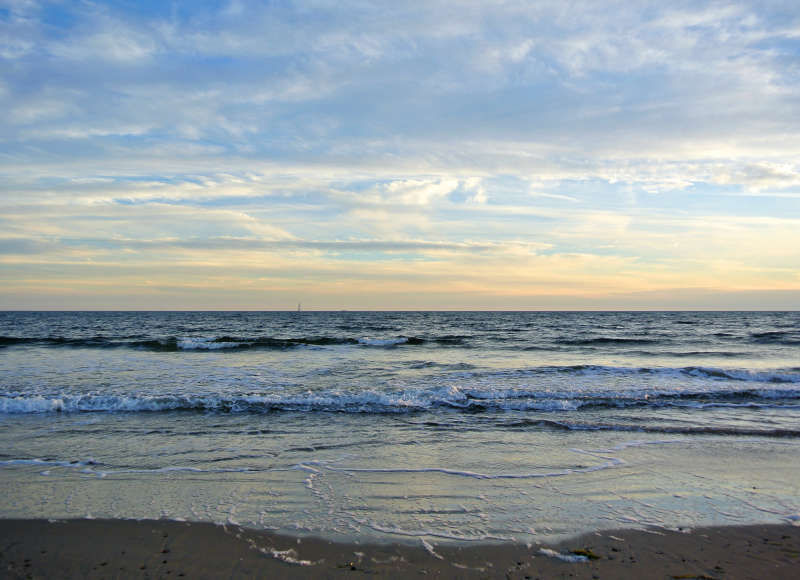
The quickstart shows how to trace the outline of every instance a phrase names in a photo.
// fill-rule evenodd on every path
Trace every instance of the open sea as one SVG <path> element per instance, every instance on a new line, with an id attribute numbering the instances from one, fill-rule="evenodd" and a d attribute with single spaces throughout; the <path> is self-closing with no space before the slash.
<path id="1" fill-rule="evenodd" d="M 769 522 L 800 524 L 800 312 L 0 312 L 0 518 L 162 518 L 209 521 L 346 540 L 448 542 L 557 539 L 587 531 L 625 527 L 652 529 Z"/>

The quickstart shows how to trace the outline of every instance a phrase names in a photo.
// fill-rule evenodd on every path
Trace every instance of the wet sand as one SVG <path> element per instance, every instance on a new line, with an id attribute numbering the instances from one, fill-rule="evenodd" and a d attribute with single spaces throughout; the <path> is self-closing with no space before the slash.
<path id="1" fill-rule="evenodd" d="M 231 526 L 170 521 L 94 520 L 49 521 L 45 520 L 0 520 L 0 578 L 360 578 L 364 577 L 505 578 L 521 579 L 584 578 L 640 579 L 644 578 L 705 579 L 800 579 L 800 527 L 787 525 L 760 525 L 698 528 L 689 532 L 620 530 L 594 533 L 553 545 L 489 544 L 476 545 L 388 544 L 337 543 L 314 538 L 297 538 Z M 575 558 L 575 551 L 583 555 L 581 561 L 569 562 L 561 558 Z"/>

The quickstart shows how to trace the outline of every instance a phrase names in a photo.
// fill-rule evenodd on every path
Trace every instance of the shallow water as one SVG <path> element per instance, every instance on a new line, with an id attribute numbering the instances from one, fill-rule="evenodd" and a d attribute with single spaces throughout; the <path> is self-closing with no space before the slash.
<path id="1" fill-rule="evenodd" d="M 466 540 L 554 538 L 600 528 L 796 521 L 800 506 L 800 313 L 0 313 L 0 517 L 165 517 L 237 523 L 297 533 L 353 538 Z"/>

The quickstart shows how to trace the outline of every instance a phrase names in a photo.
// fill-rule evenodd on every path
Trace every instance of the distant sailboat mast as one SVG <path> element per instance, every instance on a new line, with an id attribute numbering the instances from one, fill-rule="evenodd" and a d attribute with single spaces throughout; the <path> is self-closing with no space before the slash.
<path id="1" fill-rule="evenodd" d="M 297 310 L 297 312 L 301 312 L 301 303 L 298 303 Z"/>

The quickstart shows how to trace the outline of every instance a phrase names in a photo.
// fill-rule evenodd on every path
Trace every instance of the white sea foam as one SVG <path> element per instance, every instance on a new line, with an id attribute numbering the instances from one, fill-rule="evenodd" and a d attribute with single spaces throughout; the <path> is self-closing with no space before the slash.
<path id="1" fill-rule="evenodd" d="M 489 540 L 514 541 L 513 537 L 509 536 L 489 534 L 478 534 L 470 535 L 447 532 L 447 531 L 432 529 L 406 529 L 399 526 L 389 526 L 380 524 L 363 518 L 359 518 L 351 514 L 343 514 L 362 526 L 369 528 L 380 533 L 406 537 L 414 537 L 423 539 L 428 537 L 448 540 L 477 542 Z"/>
<path id="2" fill-rule="evenodd" d="M 416 468 L 363 468 L 326 466 L 328 470 L 349 473 L 439 473 L 447 475 L 477 479 L 497 480 L 508 479 L 527 479 L 550 478 L 597 471 L 614 467 L 623 464 L 624 460 L 613 457 L 603 457 L 604 462 L 594 466 L 579 468 L 567 468 L 562 470 L 536 473 L 520 473 L 516 474 L 510 473 L 491 474 L 440 467 Z M 589 451 L 584 453 L 592 455 Z"/>
<path id="3" fill-rule="evenodd" d="M 215 337 L 207 338 L 188 337 L 179 339 L 176 342 L 178 348 L 185 350 L 215 350 L 237 348 L 249 343 L 243 342 L 219 341 Z"/>
<path id="4" fill-rule="evenodd" d="M 392 338 L 379 339 L 375 338 L 363 337 L 358 339 L 358 344 L 366 346 L 391 346 L 408 343 L 408 339 L 404 337 Z"/>
<path id="5" fill-rule="evenodd" d="M 6 466 L 27 465 L 61 467 L 76 469 L 90 469 L 99 463 L 92 457 L 81 460 L 75 460 L 69 461 L 34 458 L 30 459 L 14 459 L 0 460 L 0 467 Z M 50 470 L 40 473 L 43 475 L 50 475 Z"/>
<path id="6" fill-rule="evenodd" d="M 364 468 L 334 465 L 331 461 L 307 461 L 294 467 L 315 474 L 322 470 L 349 474 L 362 473 L 384 473 L 388 474 L 397 473 L 439 473 L 445 475 L 470 478 L 482 480 L 508 480 L 550 478 L 587 473 L 613 468 L 626 463 L 623 459 L 609 455 L 612 453 L 630 447 L 644 445 L 665 443 L 662 441 L 631 441 L 607 450 L 593 450 L 569 449 L 573 452 L 590 456 L 602 461 L 595 465 L 577 468 L 566 468 L 561 470 L 531 473 L 485 473 L 442 467 L 426 467 L 414 468 L 410 467 Z"/>
<path id="7" fill-rule="evenodd" d="M 258 545 L 254 539 L 248 537 L 247 541 L 250 547 L 266 555 L 286 563 L 289 564 L 303 566 L 312 566 L 319 563 L 300 558 L 296 550 L 290 548 L 282 551 L 272 547 L 262 547 Z"/>
<path id="8" fill-rule="evenodd" d="M 296 551 L 292 549 L 284 550 L 278 550 L 270 548 L 258 548 L 263 553 L 271 556 L 274 558 L 289 564 L 304 566 L 312 566 L 316 564 L 316 562 L 299 558 Z"/>
<path id="9" fill-rule="evenodd" d="M 77 470 L 82 473 L 103 478 L 111 475 L 132 474 L 151 474 L 181 472 L 198 473 L 250 473 L 264 470 L 247 467 L 223 468 L 203 468 L 188 466 L 168 466 L 152 468 L 102 468 L 103 464 L 91 457 L 80 460 L 58 460 L 34 458 L 30 459 L 14 459 L 0 460 L 0 467 L 23 465 L 40 466 L 49 466 L 51 469 L 39 473 L 44 476 L 51 475 L 53 468 L 61 468 Z"/>
<path id="10" fill-rule="evenodd" d="M 438 559 L 443 559 L 443 557 L 435 551 L 434 546 L 428 542 L 424 538 L 420 538 L 421 543 L 427 552 L 432 556 Z"/>
<path id="11" fill-rule="evenodd" d="M 35 395 L 31 396 L 18 396 L 14 397 L 4 396 L 0 396 L 0 412 L 10 414 L 17 414 L 55 412 L 65 411 L 65 407 L 63 399 L 59 397 L 50 398 Z"/>
<path id="12" fill-rule="evenodd" d="M 0 413 L 13 414 L 64 412 L 119 412 L 188 410 L 227 412 L 309 411 L 328 411 L 362 413 L 392 413 L 433 409 L 440 407 L 455 409 L 481 408 L 528 411 L 571 411 L 602 406 L 623 408 L 630 406 L 704 408 L 719 407 L 738 408 L 797 408 L 800 390 L 783 385 L 739 390 L 734 386 L 710 386 L 695 390 L 679 384 L 672 388 L 613 390 L 576 389 L 572 391 L 508 387 L 498 388 L 474 386 L 469 387 L 449 385 L 425 388 L 409 388 L 380 392 L 372 390 L 356 391 L 333 389 L 292 393 L 281 387 L 260 393 L 191 394 L 117 394 L 96 392 L 73 394 L 68 392 L 47 394 L 6 393 L 0 396 Z"/>
<path id="13" fill-rule="evenodd" d="M 588 562 L 589 559 L 585 556 L 567 553 L 562 553 L 546 548 L 542 548 L 538 551 L 543 555 L 559 559 L 566 562 L 575 563 L 584 562 Z"/>

